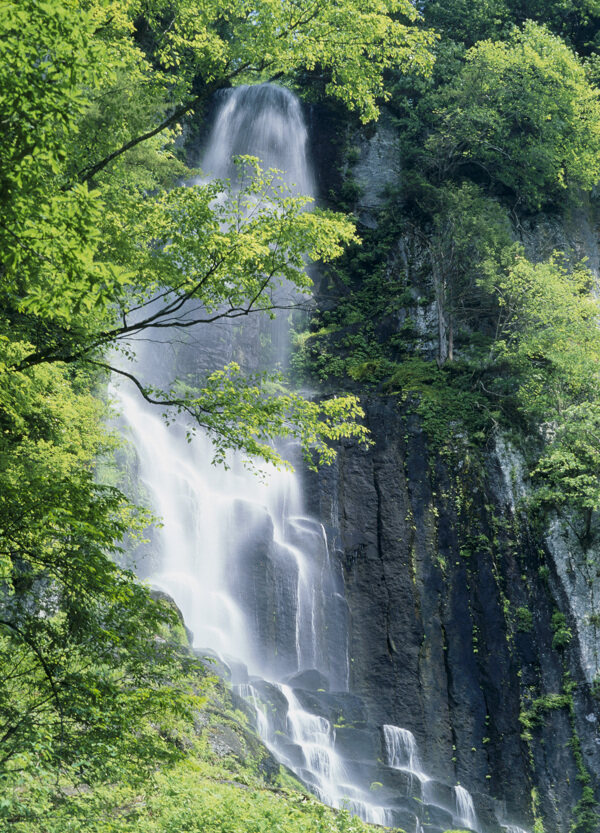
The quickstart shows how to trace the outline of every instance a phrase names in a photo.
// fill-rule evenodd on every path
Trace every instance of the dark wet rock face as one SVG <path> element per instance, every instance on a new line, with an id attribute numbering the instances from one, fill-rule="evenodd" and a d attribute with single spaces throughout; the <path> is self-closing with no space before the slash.
<path id="1" fill-rule="evenodd" d="M 368 453 L 348 442 L 341 450 L 335 468 L 306 480 L 312 510 L 321 516 L 343 567 L 351 619 L 350 644 L 351 689 L 366 705 L 365 719 L 339 735 L 337 741 L 348 758 L 361 759 L 361 747 L 378 758 L 367 728 L 390 723 L 411 730 L 417 741 L 423 770 L 441 782 L 436 790 L 448 793 L 447 783 L 460 783 L 472 793 L 480 825 L 490 831 L 500 830 L 499 822 L 533 827 L 532 789 L 547 830 L 567 833 L 582 788 L 574 748 L 581 737 L 583 762 L 596 788 L 600 765 L 597 731 L 598 703 L 592 699 L 581 668 L 576 639 L 563 652 L 553 647 L 552 613 L 562 604 L 560 588 L 542 567 L 547 560 L 542 542 L 533 538 L 509 505 L 498 458 L 488 451 L 478 467 L 468 464 L 468 454 L 458 468 L 431 452 L 417 418 L 401 411 L 396 400 L 381 398 L 367 402 L 367 421 L 376 444 Z M 550 697 L 565 692 L 565 681 L 576 683 L 573 707 Z M 522 738 L 528 714 L 534 716 L 530 739 Z M 451 801 L 447 794 L 431 801 L 447 808 Z M 449 820 L 431 818 L 430 823 L 444 829 Z"/>
<path id="2" fill-rule="evenodd" d="M 315 669 L 310 669 L 296 673 L 287 679 L 287 683 L 293 688 L 297 688 L 306 689 L 310 691 L 328 691 L 330 684 L 328 678 L 322 673 Z"/>

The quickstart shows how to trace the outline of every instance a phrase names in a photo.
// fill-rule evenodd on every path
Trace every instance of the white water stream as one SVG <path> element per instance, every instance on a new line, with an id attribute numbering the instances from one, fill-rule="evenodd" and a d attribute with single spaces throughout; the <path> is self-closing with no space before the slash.
<path id="1" fill-rule="evenodd" d="M 461 786 L 455 786 L 454 790 L 456 798 L 456 815 L 461 825 L 471 830 L 478 830 L 479 826 L 472 797 L 466 789 Z"/>
<path id="2" fill-rule="evenodd" d="M 414 736 L 409 730 L 391 725 L 383 725 L 383 731 L 385 750 L 389 766 L 409 772 L 423 782 L 429 780 L 428 776 L 423 772 L 419 758 L 417 746 Z"/>
<path id="3" fill-rule="evenodd" d="M 323 526 L 304 512 L 299 476 L 264 465 L 263 480 L 247 470 L 236 453 L 228 457 L 228 471 L 211 465 L 213 454 L 210 438 L 200 434 L 189 445 L 183 424 L 166 425 L 158 412 L 120 381 L 113 389 L 131 441 L 137 453 L 138 481 L 148 494 L 150 505 L 163 522 L 153 535 L 154 567 L 147 579 L 175 600 L 193 634 L 193 647 L 214 653 L 230 666 L 259 679 L 273 682 L 287 702 L 288 740 L 301 751 L 296 766 L 325 802 L 340 805 L 344 799 L 339 787 L 343 782 L 341 759 L 333 749 L 334 731 L 329 720 L 302 709 L 287 681 L 295 673 L 310 670 L 327 678 L 327 687 L 340 691 L 348 690 L 347 610 L 342 579 L 332 565 Z M 258 155 L 263 167 L 282 169 L 291 192 L 312 194 L 312 177 L 307 161 L 307 134 L 299 101 L 285 89 L 266 84 L 255 88 L 241 87 L 223 94 L 201 167 L 210 178 L 235 179 L 234 154 Z M 138 373 L 146 379 L 161 373 L 168 362 L 168 347 L 153 344 L 138 351 Z M 256 707 L 258 731 L 277 753 L 277 738 L 261 707 L 258 693 L 248 677 L 238 681 L 238 691 Z M 261 332 L 251 325 L 245 331 L 236 326 L 235 338 L 249 353 L 256 352 Z M 267 322 L 263 328 L 280 351 L 274 360 L 279 367 L 285 364 L 286 347 L 277 333 L 288 326 L 284 317 L 282 326 L 271 331 Z M 361 815 L 380 821 L 384 810 L 372 814 L 361 805 L 354 787 L 352 799 Z M 200 368 L 213 345 L 202 340 L 195 342 Z M 226 341 L 222 327 L 214 337 Z"/>

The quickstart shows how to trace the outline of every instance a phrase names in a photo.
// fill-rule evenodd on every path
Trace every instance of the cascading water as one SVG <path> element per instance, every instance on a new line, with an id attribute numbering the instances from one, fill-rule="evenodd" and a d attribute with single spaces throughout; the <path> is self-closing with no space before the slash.
<path id="1" fill-rule="evenodd" d="M 120 391 L 121 408 L 139 457 L 139 478 L 150 495 L 153 507 L 165 524 L 156 534 L 155 546 L 159 549 L 159 564 L 149 580 L 176 600 L 193 635 L 196 648 L 207 648 L 224 657 L 235 657 L 245 663 L 252 672 L 269 678 L 325 665 L 327 646 L 317 639 L 317 633 L 336 631 L 336 623 L 329 621 L 339 595 L 321 526 L 302 516 L 297 479 L 289 472 L 273 470 L 264 482 L 246 471 L 240 461 L 232 457 L 228 472 L 213 467 L 210 440 L 199 435 L 190 446 L 183 431 L 165 425 L 160 416 L 134 397 Z M 344 685 L 347 677 L 347 657 L 341 656 L 331 669 L 338 685 Z"/>
<path id="2" fill-rule="evenodd" d="M 165 526 L 156 532 L 155 546 L 159 551 L 158 566 L 148 578 L 176 600 L 194 637 L 195 646 L 243 661 L 253 673 L 276 678 L 308 668 L 327 668 L 330 683 L 339 689 L 347 686 L 348 666 L 346 610 L 341 579 L 332 568 L 323 527 L 304 513 L 299 480 L 293 473 L 264 467 L 264 480 L 247 471 L 238 455 L 231 454 L 226 472 L 210 465 L 213 455 L 210 440 L 202 434 L 189 446 L 182 426 L 166 427 L 156 411 L 119 389 L 121 409 L 139 457 L 140 478 Z M 307 134 L 298 100 L 286 90 L 270 85 L 237 88 L 221 95 L 221 105 L 208 144 L 204 166 L 211 178 L 230 179 L 236 174 L 232 154 L 252 154 L 258 156 L 263 167 L 283 170 L 291 191 L 312 192 L 312 182 L 306 159 Z M 159 373 L 166 349 L 152 345 L 138 353 L 139 375 L 152 377 L 148 367 Z M 256 350 L 257 332 L 251 325 L 246 333 L 235 324 L 236 337 L 249 352 Z M 185 359 L 192 353 L 202 353 L 207 346 L 197 339 L 181 351 Z M 203 368 L 203 357 L 194 355 L 194 366 Z M 234 329 L 232 322 L 225 322 L 221 330 Z M 278 355 L 275 362 L 281 367 L 284 358 Z"/>
<path id="3" fill-rule="evenodd" d="M 384 740 L 387 762 L 391 767 L 406 770 L 413 774 L 422 781 L 429 780 L 423 771 L 419 759 L 416 741 L 413 734 L 408 730 L 392 725 L 383 725 Z"/>
<path id="4" fill-rule="evenodd" d="M 456 798 L 456 815 L 459 823 L 471 830 L 478 830 L 479 827 L 474 806 L 473 800 L 468 791 L 461 786 L 455 786 L 454 790 Z"/>
<path id="5" fill-rule="evenodd" d="M 345 692 L 348 684 L 347 613 L 342 578 L 331 561 L 322 525 L 304 513 L 298 476 L 266 466 L 264 480 L 247 471 L 238 455 L 229 455 L 227 472 L 213 467 L 211 441 L 200 434 L 190 446 L 182 425 L 165 426 L 160 415 L 121 387 L 115 388 L 127 431 L 138 453 L 139 478 L 164 526 L 155 532 L 153 546 L 158 552 L 157 565 L 147 579 L 175 600 L 193 634 L 194 648 L 215 653 L 233 669 L 238 692 L 256 706 L 257 729 L 274 751 L 303 777 L 326 802 L 339 805 L 349 797 L 355 810 L 377 822 L 385 819 L 382 807 L 370 811 L 364 794 L 353 785 L 343 790 L 342 763 L 335 749 L 332 721 L 300 706 L 287 679 L 307 671 L 329 689 Z M 290 92 L 271 85 L 243 87 L 223 93 L 202 166 L 210 178 L 235 178 L 233 154 L 258 156 L 263 167 L 283 170 L 291 192 L 310 194 L 313 186 L 306 153 L 307 135 L 299 102 Z M 276 734 L 260 707 L 260 686 L 279 693 L 286 715 L 285 743 Z M 144 378 L 163 366 L 164 347 L 143 347 L 138 356 L 139 372 Z M 257 329 L 251 326 L 235 336 L 249 352 L 256 349 Z M 274 363 L 284 366 L 286 349 L 276 331 L 268 334 L 280 349 Z M 191 348 L 200 352 L 209 346 L 196 340 Z M 286 756 L 285 744 L 296 752 L 295 761 Z"/>
<path id="6" fill-rule="evenodd" d="M 286 182 L 292 193 L 309 196 L 314 194 L 314 185 L 307 153 L 308 136 L 302 109 L 297 98 L 286 89 L 269 84 L 254 86 L 243 86 L 221 93 L 221 101 L 202 161 L 202 170 L 211 178 L 235 178 L 234 156 L 251 155 L 259 159 L 263 168 L 273 167 L 284 173 Z"/>
<path id="7" fill-rule="evenodd" d="M 166 426 L 159 413 L 120 386 L 113 389 L 139 462 L 139 479 L 164 526 L 156 530 L 152 544 L 156 554 L 148 580 L 175 599 L 193 636 L 194 648 L 217 655 L 229 667 L 235 691 L 254 707 L 256 728 L 266 745 L 325 802 L 348 810 L 375 824 L 399 826 L 416 833 L 449 829 L 455 821 L 479 832 L 472 797 L 461 787 L 452 789 L 429 778 L 422 770 L 415 739 L 409 731 L 395 726 L 372 727 L 360 699 L 349 693 L 348 613 L 341 570 L 330 557 L 323 526 L 304 512 L 300 482 L 296 474 L 264 467 L 264 480 L 247 471 L 238 455 L 230 454 L 227 471 L 211 466 L 212 448 L 209 438 L 199 434 L 190 446 L 183 425 Z M 289 91 L 270 85 L 242 87 L 222 93 L 202 166 L 211 178 L 234 178 L 233 154 L 257 155 L 263 166 L 283 170 L 291 190 L 310 195 L 314 187 L 307 159 L 307 134 L 299 102 Z M 241 331 L 226 323 L 217 332 L 218 347 L 201 337 L 181 352 L 197 371 L 231 359 L 228 347 L 235 335 L 237 347 L 255 355 L 261 331 L 250 323 Z M 144 346 L 138 355 L 140 376 L 156 376 L 167 362 L 165 346 Z M 275 365 L 285 366 L 287 321 L 282 315 L 277 330 L 262 330 L 276 346 Z"/>

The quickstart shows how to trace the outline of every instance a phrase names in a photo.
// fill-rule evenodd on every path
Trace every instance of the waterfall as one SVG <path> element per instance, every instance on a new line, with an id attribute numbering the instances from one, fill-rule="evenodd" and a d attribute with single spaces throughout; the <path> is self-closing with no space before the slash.
<path id="1" fill-rule="evenodd" d="M 147 579 L 174 598 L 194 636 L 194 647 L 241 660 L 253 674 L 275 679 L 309 668 L 326 672 L 330 684 L 337 689 L 347 688 L 349 664 L 347 645 L 347 611 L 341 575 L 332 566 L 323 526 L 304 512 L 299 476 L 264 464 L 262 480 L 246 470 L 239 454 L 230 454 L 227 472 L 211 466 L 212 450 L 209 437 L 199 434 L 190 446 L 181 425 L 166 427 L 160 415 L 122 385 L 114 391 L 139 460 L 139 478 L 164 525 L 154 533 L 155 559 Z M 307 134 L 299 102 L 290 91 L 271 85 L 241 87 L 222 93 L 202 166 L 213 179 L 234 176 L 233 154 L 257 155 L 263 168 L 281 168 L 292 191 L 312 193 L 312 177 L 307 161 Z M 178 349 L 185 362 L 203 370 L 206 359 L 224 364 L 230 356 L 215 354 L 215 331 L 223 345 L 235 337 L 246 353 L 257 354 L 261 334 L 268 333 L 272 343 L 281 348 L 274 364 L 284 366 L 286 349 L 267 318 L 259 332 L 252 322 L 246 327 L 228 322 Z M 138 372 L 144 379 L 160 372 L 167 363 L 168 347 L 159 345 L 143 346 L 138 355 Z M 288 324 L 284 315 L 278 330 L 287 330 Z"/>
<path id="2" fill-rule="evenodd" d="M 458 822 L 470 830 L 478 830 L 479 826 L 472 798 L 469 792 L 461 786 L 455 786 L 454 789 L 456 800 L 456 814 Z"/>
<path id="3" fill-rule="evenodd" d="M 264 168 L 276 168 L 284 172 L 286 182 L 293 193 L 310 196 L 314 195 L 314 184 L 307 153 L 308 135 L 301 106 L 297 98 L 284 88 L 269 84 L 253 86 L 241 86 L 220 93 L 220 103 L 202 162 L 202 171 L 211 178 L 235 178 L 234 156 L 249 155 L 257 156 Z"/>
<path id="4" fill-rule="evenodd" d="M 113 382 L 112 395 L 119 404 L 125 432 L 136 451 L 138 487 L 163 524 L 153 531 L 148 568 L 141 575 L 175 600 L 193 636 L 193 645 L 200 655 L 213 654 L 229 669 L 234 692 L 253 707 L 257 732 L 276 758 L 290 768 L 325 804 L 346 808 L 368 822 L 414 831 L 450 829 L 453 821 L 479 831 L 472 798 L 463 787 L 451 788 L 428 777 L 423 770 L 414 736 L 406 728 L 371 725 L 361 699 L 349 691 L 349 616 L 340 564 L 330 557 L 325 529 L 304 508 L 299 474 L 262 465 L 263 479 L 247 471 L 239 454 L 228 454 L 227 470 L 210 465 L 214 453 L 209 437 L 200 433 L 188 444 L 185 426 L 176 420 L 167 427 L 159 412 L 121 382 Z M 238 88 L 221 93 L 202 165 L 207 177 L 234 178 L 232 154 L 258 155 L 262 165 L 283 170 L 291 190 L 312 194 L 313 182 L 307 158 L 307 134 L 299 102 L 289 91 L 270 85 Z M 281 315 L 274 331 L 269 322 L 240 325 L 228 322 L 176 347 L 185 372 L 200 372 L 231 360 L 233 343 L 259 367 L 258 344 L 269 336 L 272 366 L 286 367 L 288 319 Z M 138 353 L 138 374 L 146 380 L 160 376 L 171 360 L 169 344 L 143 345 Z M 285 449 L 286 456 L 295 455 L 294 448 Z"/>
<path id="5" fill-rule="evenodd" d="M 263 479 L 247 471 L 239 454 L 228 455 L 228 471 L 211 466 L 212 450 L 209 438 L 199 433 L 189 445 L 183 424 L 166 425 L 159 413 L 121 383 L 111 389 L 120 406 L 126 433 L 137 451 L 138 482 L 163 524 L 153 532 L 151 565 L 144 577 L 175 600 L 193 634 L 193 646 L 201 653 L 212 653 L 230 667 L 237 692 L 256 708 L 256 728 L 266 744 L 327 802 L 339 806 L 347 799 L 364 818 L 385 821 L 384 808 L 369 809 L 368 795 L 355 788 L 341 789 L 345 778 L 342 760 L 333 747 L 335 733 L 331 721 L 300 705 L 288 680 L 304 686 L 313 674 L 320 690 L 347 691 L 349 672 L 347 610 L 341 573 L 330 557 L 324 527 L 304 511 L 299 475 L 262 465 Z M 290 91 L 270 85 L 241 87 L 219 94 L 218 109 L 201 167 L 210 178 L 234 178 L 233 153 L 258 156 L 263 168 L 281 169 L 292 192 L 312 194 L 312 176 L 307 161 L 307 134 L 300 104 Z M 177 349 L 187 363 L 200 370 L 228 357 L 227 344 L 234 336 L 246 352 L 256 354 L 261 332 L 251 321 L 245 328 L 227 323 L 217 330 L 218 350 L 212 331 Z M 138 354 L 138 372 L 144 379 L 161 372 L 168 362 L 169 345 L 143 345 Z M 277 732 L 261 700 L 265 690 L 279 699 L 285 722 Z M 286 346 L 266 321 L 262 326 L 278 350 L 273 363 L 285 367 Z M 281 315 L 280 331 L 288 329 L 287 319 Z"/>
<path id="6" fill-rule="evenodd" d="M 329 799 L 329 803 L 333 803 L 333 797 L 338 788 L 347 778 L 341 758 L 335 751 L 333 745 L 334 731 L 330 721 L 321 716 L 309 713 L 303 709 L 290 686 L 280 684 L 280 688 L 288 703 L 287 724 L 290 739 L 301 747 L 307 770 L 314 775 L 317 791 L 325 800 Z"/>
<path id="7" fill-rule="evenodd" d="M 383 725 L 383 732 L 386 757 L 386 761 L 391 767 L 408 771 L 422 781 L 427 781 L 428 777 L 423 771 L 419 759 L 416 741 L 413 734 L 409 730 L 391 725 Z"/>

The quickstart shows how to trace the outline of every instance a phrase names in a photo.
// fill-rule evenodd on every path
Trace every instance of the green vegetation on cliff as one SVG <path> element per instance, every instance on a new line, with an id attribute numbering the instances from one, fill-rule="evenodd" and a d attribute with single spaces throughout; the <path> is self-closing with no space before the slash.
<path id="1" fill-rule="evenodd" d="M 564 511 L 581 541 L 589 544 L 593 513 L 600 508 L 597 456 L 600 451 L 597 430 L 600 304 L 593 293 L 594 276 L 574 244 L 562 243 L 563 253 L 537 245 L 535 228 L 576 222 L 586 212 L 595 217 L 595 187 L 600 165 L 600 93 L 596 84 L 596 61 L 591 41 L 581 39 L 597 16 L 591 6 L 568 15 L 560 4 L 525 9 L 506 2 L 485 2 L 470 8 L 468 33 L 458 4 L 425 4 L 425 21 L 442 28 L 434 73 L 427 79 L 392 77 L 389 110 L 402 172 L 377 211 L 377 225 L 358 226 L 362 246 L 351 245 L 347 253 L 327 270 L 327 284 L 309 332 L 299 335 L 296 368 L 301 375 L 375 386 L 413 402 L 435 447 L 449 446 L 461 424 L 470 444 L 483 448 L 501 427 L 512 432 L 527 453 L 535 507 Z M 342 180 L 332 192 L 332 204 L 342 203 L 358 157 L 349 152 Z M 471 24 L 482 27 L 483 40 L 473 43 Z M 353 198 L 361 220 L 360 187 Z"/>
<path id="2" fill-rule="evenodd" d="M 465 562 L 516 548 L 524 577 L 530 568 L 547 580 L 551 569 L 544 563 L 543 530 L 558 516 L 591 572 L 595 573 L 600 509 L 599 337 L 600 306 L 596 292 L 600 106 L 597 63 L 599 9 L 596 3 L 438 2 L 423 3 L 425 21 L 440 32 L 433 74 L 427 78 L 389 76 L 391 96 L 384 125 L 375 137 L 349 126 L 336 175 L 329 178 L 331 206 L 354 206 L 361 245 L 351 244 L 344 256 L 325 269 L 317 310 L 307 331 L 298 335 L 295 368 L 301 378 L 397 398 L 403 414 L 417 413 L 434 460 L 438 452 L 451 463 L 451 482 L 445 488 L 456 512 L 449 521 Z M 491 529 L 480 525 L 469 490 L 490 492 L 490 461 L 507 436 L 519 450 L 520 469 L 513 472 L 515 495 L 527 493 L 504 540 L 492 530 L 509 519 L 492 517 Z M 571 720 L 570 758 L 578 774 L 570 804 L 571 829 L 591 833 L 598 828 L 597 783 Z M 535 695 L 523 712 L 533 738 L 555 708 L 574 714 L 573 695 L 547 689 L 537 680 Z M 548 623 L 547 641 L 563 662 L 577 662 L 575 624 L 565 616 Z M 514 624 L 506 597 L 506 635 L 528 633 L 534 624 L 530 610 L 519 606 Z M 541 831 L 548 806 L 547 794 L 532 802 L 532 820 Z M 522 538 L 532 533 L 541 541 L 527 564 Z M 387 191 L 377 176 L 377 153 L 390 167 Z M 535 785 L 534 763 L 544 769 L 543 754 L 538 747 L 529 772 Z M 444 556 L 437 560 L 444 580 L 451 574 Z M 370 177 L 381 183 L 382 192 L 376 196 Z M 436 462 L 430 462 L 432 482 L 436 482 Z M 582 679 L 579 706 L 587 687 Z"/>

